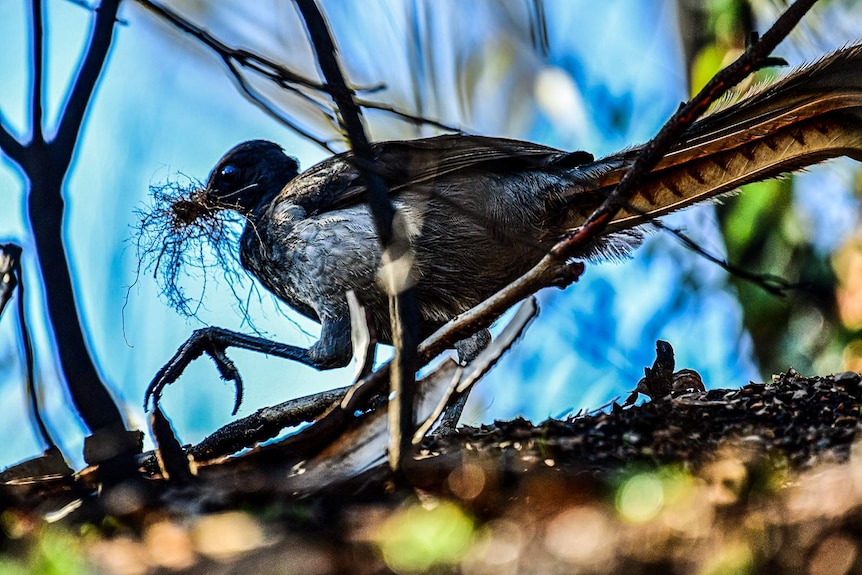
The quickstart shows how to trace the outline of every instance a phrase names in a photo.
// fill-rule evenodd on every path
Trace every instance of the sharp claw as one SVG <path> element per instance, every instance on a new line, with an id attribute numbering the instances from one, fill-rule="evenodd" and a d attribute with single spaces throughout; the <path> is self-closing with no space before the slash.
<path id="1" fill-rule="evenodd" d="M 242 379 L 238 371 L 233 363 L 227 356 L 223 347 L 216 345 L 212 345 L 205 351 L 214 362 L 222 379 L 226 381 L 233 381 L 236 389 L 235 401 L 232 415 L 236 415 L 243 399 L 244 389 Z"/>
<path id="2" fill-rule="evenodd" d="M 234 407 L 231 415 L 234 416 L 236 415 L 240 407 L 243 400 L 244 390 L 243 383 L 241 377 L 237 377 L 234 381 L 236 391 Z"/>

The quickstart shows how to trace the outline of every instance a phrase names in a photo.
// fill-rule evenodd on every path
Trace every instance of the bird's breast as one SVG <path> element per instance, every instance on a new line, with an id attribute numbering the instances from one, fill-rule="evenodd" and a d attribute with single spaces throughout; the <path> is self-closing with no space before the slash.
<path id="1" fill-rule="evenodd" d="M 377 237 L 367 206 L 358 206 L 317 214 L 307 214 L 297 205 L 284 204 L 276 206 L 255 220 L 249 220 L 243 235 L 241 251 L 243 266 L 262 282 L 264 286 L 296 310 L 314 319 L 339 316 L 346 311 L 345 291 L 353 290 L 363 299 L 378 299 L 375 286 L 375 273 L 381 257 Z"/>

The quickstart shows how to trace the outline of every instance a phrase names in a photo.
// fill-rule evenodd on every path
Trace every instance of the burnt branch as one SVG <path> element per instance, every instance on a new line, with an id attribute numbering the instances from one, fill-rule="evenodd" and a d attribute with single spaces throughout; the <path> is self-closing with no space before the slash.
<path id="1" fill-rule="evenodd" d="M 350 387 L 344 387 L 294 399 L 277 405 L 260 409 L 250 416 L 232 422 L 218 430 L 193 447 L 189 451 L 196 461 L 205 461 L 233 454 L 239 451 L 275 437 L 284 429 L 308 422 L 313 421 L 333 405 L 342 399 Z"/>
<path id="2" fill-rule="evenodd" d="M 303 76 L 285 67 L 246 50 L 232 48 L 223 43 L 210 33 L 197 26 L 177 13 L 150 0 L 137 0 L 138 4 L 181 31 L 195 38 L 224 58 L 236 61 L 242 66 L 250 69 L 274 81 L 283 87 L 297 85 L 325 92 L 325 87 L 319 82 Z"/>

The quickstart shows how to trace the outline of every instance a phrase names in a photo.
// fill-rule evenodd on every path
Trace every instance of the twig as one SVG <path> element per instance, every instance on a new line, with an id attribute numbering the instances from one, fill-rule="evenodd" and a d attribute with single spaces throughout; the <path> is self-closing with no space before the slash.
<path id="1" fill-rule="evenodd" d="M 681 230 L 669 227 L 655 217 L 650 217 L 650 224 L 669 233 L 679 240 L 685 247 L 710 262 L 717 265 L 735 277 L 758 286 L 766 292 L 779 297 L 785 297 L 790 290 L 800 290 L 804 288 L 803 284 L 789 281 L 782 277 L 771 274 L 753 272 L 738 266 L 709 252 Z M 626 207 L 630 210 L 635 211 L 633 207 Z"/>
<path id="2" fill-rule="evenodd" d="M 330 146 L 328 142 L 316 136 L 303 128 L 289 118 L 269 102 L 259 93 L 251 87 L 247 80 L 242 75 L 232 60 L 228 57 L 223 57 L 224 62 L 243 94 L 253 103 L 273 118 L 301 136 L 313 142 L 331 153 L 336 153 L 336 150 Z"/>
<path id="3" fill-rule="evenodd" d="M 356 103 L 363 108 L 376 110 L 386 112 L 416 125 L 426 125 L 454 133 L 465 133 L 462 129 L 419 115 L 409 113 L 398 109 L 390 105 L 380 103 L 362 99 L 356 98 Z"/>
<path id="4" fill-rule="evenodd" d="M 11 243 L 0 245 L 0 315 L 17 287 L 17 314 L 20 340 L 24 353 L 25 379 L 25 389 L 32 418 L 35 422 L 38 434 L 48 449 L 61 453 L 56 443 L 51 436 L 43 419 L 35 386 L 35 364 L 34 353 L 25 311 L 25 288 L 23 274 L 21 270 L 21 262 L 22 248 L 17 245 Z"/>
<path id="5" fill-rule="evenodd" d="M 140 5 L 158 16 L 183 32 L 192 36 L 222 56 L 240 62 L 244 67 L 248 67 L 275 81 L 295 84 L 321 91 L 326 91 L 324 86 L 319 82 L 306 77 L 278 64 L 245 50 L 239 50 L 231 48 L 206 31 L 197 26 L 170 9 L 150 0 L 136 0 Z"/>
<path id="6" fill-rule="evenodd" d="M 249 51 L 230 47 L 208 32 L 168 8 L 150 0 L 136 0 L 140 5 L 183 32 L 190 35 L 218 54 L 227 65 L 245 95 L 254 103 L 292 130 L 331 151 L 330 147 L 319 138 L 311 136 L 307 130 L 300 129 L 297 123 L 287 119 L 283 114 L 276 113 L 271 103 L 264 103 L 260 94 L 253 95 L 248 91 L 249 86 L 236 69 L 234 62 L 258 74 L 319 108 L 320 102 L 296 86 L 329 94 L 329 87 L 295 72 L 280 64 Z M 370 101 L 357 99 L 356 103 L 363 107 L 379 110 L 416 124 L 422 124 L 457 133 L 462 131 L 444 123 L 400 110 L 395 107 Z M 375 86 L 361 91 L 368 93 L 379 91 L 382 86 Z"/>
<path id="7" fill-rule="evenodd" d="M 39 436 L 49 449 L 55 450 L 59 453 L 60 449 L 49 432 L 43 418 L 36 387 L 35 370 L 35 356 L 26 316 L 25 303 L 25 283 L 19 260 L 16 264 L 14 272 L 18 281 L 18 291 L 17 312 L 21 343 L 24 350 L 25 372 L 25 386 L 29 402 L 31 414 L 36 424 Z"/>

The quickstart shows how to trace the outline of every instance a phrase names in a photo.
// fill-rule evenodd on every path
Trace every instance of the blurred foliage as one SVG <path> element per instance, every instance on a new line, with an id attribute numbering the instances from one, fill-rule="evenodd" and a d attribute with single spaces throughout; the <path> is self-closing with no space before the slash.
<path id="1" fill-rule="evenodd" d="M 2 519 L 4 535 L 14 539 L 19 539 L 16 553 L 0 555 L 0 575 L 86 575 L 94 573 L 84 555 L 84 548 L 87 538 L 80 538 L 63 528 L 42 524 L 37 527 L 32 524 L 22 530 L 18 520 L 8 513 L 4 513 Z"/>
<path id="2" fill-rule="evenodd" d="M 744 187 L 741 194 L 728 199 L 716 208 L 730 262 L 749 271 L 778 276 L 799 287 L 782 298 L 772 295 L 753 283 L 733 277 L 729 280 L 737 291 L 743 309 L 744 323 L 752 338 L 756 357 L 764 377 L 792 366 L 803 373 L 862 368 L 862 340 L 855 340 L 858 328 L 841 321 L 848 313 L 839 311 L 838 293 L 850 294 L 854 291 L 838 289 L 838 276 L 855 277 L 846 270 L 853 258 L 835 259 L 817 249 L 793 196 L 795 177 L 757 183 Z M 703 5 L 700 23 L 704 32 L 700 34 L 701 44 L 690 49 L 691 59 L 688 64 L 693 92 L 705 84 L 714 73 L 740 55 L 753 28 L 754 19 L 747 0 L 713 0 Z M 751 81 L 763 81 L 776 74 L 775 70 L 764 70 Z M 854 300 L 848 294 L 845 307 Z M 844 265 L 844 270 L 837 268 L 835 263 Z"/>
<path id="3" fill-rule="evenodd" d="M 462 558 L 472 542 L 474 529 L 473 522 L 458 505 L 446 501 L 433 503 L 427 506 L 415 504 L 394 513 L 383 523 L 377 536 L 377 541 L 385 562 L 396 572 L 412 572 L 425 571 L 436 566 L 457 564 Z"/>

